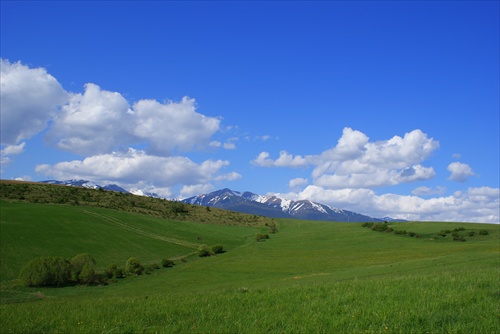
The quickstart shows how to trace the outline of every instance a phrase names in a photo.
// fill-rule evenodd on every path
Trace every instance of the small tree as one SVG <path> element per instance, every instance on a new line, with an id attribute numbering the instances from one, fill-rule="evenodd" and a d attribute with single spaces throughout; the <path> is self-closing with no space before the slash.
<path id="1" fill-rule="evenodd" d="M 39 286 L 37 287 L 46 286 L 62 286 L 68 284 L 71 280 L 71 265 L 68 260 L 61 257 L 39 257 L 27 263 L 20 273 L 20 279 L 25 286 Z"/>
<path id="2" fill-rule="evenodd" d="M 107 266 L 105 270 L 106 276 L 109 278 L 115 277 L 116 278 L 115 274 L 117 273 L 118 268 L 116 264 L 111 264 Z"/>
<path id="3" fill-rule="evenodd" d="M 269 239 L 269 235 L 267 234 L 257 233 L 255 237 L 256 241 L 258 242 L 262 240 Z"/>
<path id="4" fill-rule="evenodd" d="M 78 282 L 81 284 L 91 284 L 95 282 L 97 277 L 94 266 L 88 263 L 86 263 L 80 272 L 78 276 Z"/>
<path id="5" fill-rule="evenodd" d="M 94 258 L 90 254 L 86 253 L 81 253 L 83 254 L 79 254 L 72 258 L 70 262 L 72 267 L 72 277 L 73 281 L 85 284 L 89 284 L 87 281 L 95 278 L 95 266 L 96 262 Z M 81 278 L 80 275 L 85 267 L 85 274 Z"/>
<path id="6" fill-rule="evenodd" d="M 162 259 L 161 263 L 162 267 L 171 267 L 175 264 L 174 263 L 172 260 L 168 259 L 164 258 L 166 259 Z"/>
<path id="7" fill-rule="evenodd" d="M 215 254 L 220 254 L 224 252 L 223 246 L 218 244 L 219 245 L 214 245 L 212 248 L 212 252 Z"/>
<path id="8" fill-rule="evenodd" d="M 207 245 L 202 245 L 198 248 L 198 252 L 197 253 L 199 257 L 206 257 L 211 255 L 211 253 Z"/>
<path id="9" fill-rule="evenodd" d="M 125 266 L 125 270 L 126 272 L 131 274 L 138 275 L 142 274 L 144 270 L 144 268 L 137 259 L 136 259 L 132 257 L 128 259 Z"/>

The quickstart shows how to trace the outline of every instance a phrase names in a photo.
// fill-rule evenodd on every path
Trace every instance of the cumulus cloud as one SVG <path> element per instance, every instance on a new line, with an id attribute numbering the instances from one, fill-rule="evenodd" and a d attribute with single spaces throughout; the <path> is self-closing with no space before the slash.
<path id="1" fill-rule="evenodd" d="M 161 188 L 166 192 L 173 187 L 179 185 L 207 185 L 215 178 L 219 176 L 219 171 L 230 163 L 224 160 L 207 160 L 198 164 L 186 157 L 177 156 L 169 157 L 152 156 L 141 150 L 130 149 L 126 152 L 116 152 L 88 157 L 84 159 L 57 163 L 53 165 L 44 164 L 36 166 L 36 172 L 57 179 L 88 179 L 98 183 L 116 183 L 129 188 L 145 189 L 154 185 L 156 189 Z"/>
<path id="2" fill-rule="evenodd" d="M 1 146 L 18 145 L 23 139 L 28 139 L 49 127 L 46 138 L 49 144 L 66 151 L 86 156 L 108 153 L 141 144 L 150 153 L 158 155 L 171 155 L 176 149 L 184 152 L 207 147 L 223 147 L 227 149 L 235 149 L 234 138 L 223 144 L 209 140 L 220 128 L 221 119 L 215 117 L 209 117 L 197 112 L 195 100 L 187 97 L 178 102 L 169 101 L 162 103 L 155 100 L 140 100 L 131 105 L 120 93 L 104 90 L 94 83 L 86 83 L 83 94 L 66 92 L 55 78 L 42 68 L 31 68 L 18 62 L 11 64 L 8 60 L 1 59 Z"/>
<path id="3" fill-rule="evenodd" d="M 449 178 L 451 180 L 459 182 L 465 182 L 470 176 L 474 176 L 475 174 L 472 169 L 468 164 L 466 164 L 459 162 L 453 162 L 448 165 L 447 169 L 451 174 Z"/>
<path id="4" fill-rule="evenodd" d="M 99 154 L 111 152 L 115 148 L 132 141 L 130 134 L 132 125 L 132 113 L 125 98 L 119 93 L 102 90 L 99 86 L 90 83 L 85 85 L 85 92 L 81 94 L 74 94 L 67 105 L 63 106 L 60 114 L 55 117 L 53 125 L 47 135 L 47 139 L 60 149 L 83 155 Z"/>
<path id="5" fill-rule="evenodd" d="M 1 113 L 0 141 L 2 145 L 14 145 L 25 139 L 28 139 L 42 131 L 46 128 L 49 121 L 55 114 L 60 106 L 66 103 L 68 99 L 68 94 L 54 77 L 47 73 L 45 69 L 41 68 L 31 68 L 18 62 L 12 63 L 4 59 L 0 59 L 1 75 L 0 103 Z"/>
<path id="6" fill-rule="evenodd" d="M 279 157 L 275 160 L 270 159 L 269 156 L 270 156 L 269 152 L 261 152 L 256 159 L 252 160 L 252 164 L 259 166 L 266 167 L 305 167 L 309 165 L 308 159 L 301 156 L 295 156 L 291 155 L 285 151 L 281 151 Z"/>
<path id="7" fill-rule="evenodd" d="M 308 181 L 308 179 L 304 178 L 296 178 L 289 181 L 289 187 L 293 189 L 294 188 L 301 187 L 307 185 Z"/>
<path id="8" fill-rule="evenodd" d="M 269 152 L 262 152 L 251 162 L 257 166 L 268 167 L 300 167 L 315 166 L 311 174 L 314 185 L 332 189 L 351 188 L 369 188 L 394 185 L 429 179 L 435 176 L 434 168 L 422 166 L 420 163 L 424 161 L 439 147 L 439 143 L 418 129 L 405 134 L 404 137 L 396 136 L 384 141 L 370 142 L 366 135 L 350 128 L 344 128 L 342 135 L 335 146 L 317 155 L 297 156 L 292 155 L 285 151 L 281 151 L 279 157 L 274 160 L 270 158 Z"/>
<path id="9" fill-rule="evenodd" d="M 10 162 L 10 157 L 13 156 L 18 155 L 24 152 L 25 142 L 23 142 L 18 145 L 9 145 L 0 150 L 0 160 L 1 164 L 6 164 Z"/>
<path id="10" fill-rule="evenodd" d="M 432 188 L 424 186 L 420 186 L 420 187 L 415 188 L 412 192 L 413 195 L 420 196 L 440 195 L 442 195 L 445 193 L 446 189 L 445 187 L 439 186 Z"/>
<path id="11" fill-rule="evenodd" d="M 449 196 L 443 196 L 426 199 L 413 195 L 385 194 L 379 195 L 370 189 L 354 189 L 350 188 L 340 189 L 327 189 L 313 185 L 309 185 L 301 192 L 285 195 L 291 198 L 298 199 L 306 199 L 353 211 L 376 217 L 389 217 L 411 220 L 442 221 L 458 221 L 488 223 L 498 223 L 500 219 L 499 204 L 500 189 L 487 187 L 470 188 L 463 192 L 456 192 Z"/>
<path id="12" fill-rule="evenodd" d="M 145 140 L 151 145 L 151 149 L 155 152 L 162 153 L 169 153 L 176 147 L 184 151 L 188 151 L 194 148 L 209 144 L 211 136 L 220 128 L 220 119 L 206 116 L 195 111 L 195 100 L 184 96 L 181 102 L 177 103 L 172 102 L 160 103 L 154 100 L 141 100 L 134 104 L 133 108 L 135 116 L 134 133 L 138 138 Z"/>

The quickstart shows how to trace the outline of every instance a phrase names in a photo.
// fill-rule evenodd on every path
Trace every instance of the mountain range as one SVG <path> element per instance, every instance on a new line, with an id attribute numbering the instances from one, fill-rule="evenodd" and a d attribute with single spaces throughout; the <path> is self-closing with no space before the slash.
<path id="1" fill-rule="evenodd" d="M 240 192 L 226 188 L 213 192 L 184 199 L 181 202 L 194 205 L 198 205 L 223 209 L 233 211 L 276 218 L 291 218 L 309 220 L 327 221 L 336 222 L 369 222 L 396 221 L 390 217 L 376 218 L 347 210 L 332 207 L 328 205 L 317 203 L 307 200 L 298 200 L 296 201 L 273 195 L 260 195 L 250 192 Z M 139 190 L 135 190 L 129 191 L 115 184 L 110 184 L 103 186 L 98 185 L 90 181 L 84 180 L 68 180 L 64 181 L 52 180 L 40 181 L 44 183 L 73 186 L 97 189 L 101 188 L 105 190 L 127 193 L 144 196 L 162 198 L 158 195 L 153 193 L 145 193 Z"/>
<path id="2" fill-rule="evenodd" d="M 307 220 L 313 220 L 337 222 L 370 222 L 393 221 L 391 218 L 376 218 L 350 211 L 333 207 L 323 204 L 317 203 L 307 200 L 299 200 L 295 201 L 273 195 L 262 196 L 251 192 L 242 192 L 231 190 L 226 188 L 206 194 L 192 197 L 182 200 L 182 202 L 195 205 L 199 205 L 218 208 L 227 210 L 276 218 L 291 218 Z"/>

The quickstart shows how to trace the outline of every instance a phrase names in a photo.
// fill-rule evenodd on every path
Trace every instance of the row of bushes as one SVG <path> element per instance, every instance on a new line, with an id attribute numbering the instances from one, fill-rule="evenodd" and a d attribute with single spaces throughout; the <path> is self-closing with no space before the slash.
<path id="1" fill-rule="evenodd" d="M 202 245 L 198 248 L 198 252 L 197 253 L 199 257 L 206 257 L 211 256 L 216 254 L 220 254 L 225 252 L 223 246 L 218 244 L 210 248 L 206 245 Z"/>
<path id="2" fill-rule="evenodd" d="M 412 231 L 400 230 L 394 230 L 393 228 L 389 227 L 387 222 L 381 223 L 366 222 L 361 224 L 361 226 L 369 228 L 374 231 L 384 232 L 389 233 L 393 233 L 397 235 L 407 235 L 413 237 L 419 238 L 422 236 Z M 463 242 L 467 240 L 461 235 L 457 232 L 465 231 L 465 227 L 461 227 L 451 230 L 443 230 L 436 234 L 439 236 L 445 237 L 450 233 L 454 241 L 459 241 Z M 478 235 L 487 235 L 490 233 L 486 230 L 483 229 L 478 231 Z M 469 236 L 476 236 L 476 231 L 470 231 L 466 233 Z"/>
<path id="3" fill-rule="evenodd" d="M 160 265 L 156 263 L 144 266 L 136 259 L 132 257 L 128 259 L 123 269 L 114 264 L 110 264 L 103 273 L 98 273 L 95 266 L 97 261 L 88 253 L 77 255 L 71 259 L 67 259 L 62 257 L 48 256 L 36 258 L 27 263 L 20 272 L 19 277 L 23 285 L 33 287 L 42 287 L 47 286 L 54 287 L 74 285 L 78 285 L 107 284 L 109 278 L 122 278 L 128 275 L 140 275 L 144 273 L 149 273 L 155 269 L 159 269 Z M 174 262 L 168 259 L 164 259 L 160 262 L 162 267 L 172 267 Z"/>

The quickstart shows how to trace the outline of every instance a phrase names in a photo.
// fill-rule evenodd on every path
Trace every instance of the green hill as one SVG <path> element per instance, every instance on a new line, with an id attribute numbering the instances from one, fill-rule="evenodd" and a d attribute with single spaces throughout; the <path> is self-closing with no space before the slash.
<path id="1" fill-rule="evenodd" d="M 0 324 L 4 333 L 160 333 L 180 332 L 253 333 L 272 332 L 335 333 L 340 332 L 373 333 L 495 333 L 499 327 L 499 225 L 455 223 L 395 223 L 388 226 L 394 231 L 413 231 L 415 236 L 376 231 L 354 223 L 331 223 L 278 219 L 274 220 L 191 206 L 168 209 L 176 203 L 124 196 L 101 191 L 43 185 L 1 183 L 0 188 Z M 158 262 L 163 258 L 174 259 L 175 267 L 156 270 L 147 275 L 125 277 L 105 286 L 72 286 L 61 288 L 29 288 L 20 286 L 16 275 L 29 260 L 41 255 L 71 257 L 80 253 L 90 253 L 95 257 L 99 271 L 112 262 L 122 266 L 129 257 L 136 257 L 144 264 Z M 195 255 L 199 244 L 224 245 L 225 253 L 205 258 Z M 268 224 L 276 224 L 278 232 L 264 241 L 256 242 L 255 233 L 268 233 Z M 61 198 L 60 191 L 72 194 L 74 203 L 54 204 L 54 198 Z M 452 233 L 456 233 L 466 241 L 455 241 Z"/>

